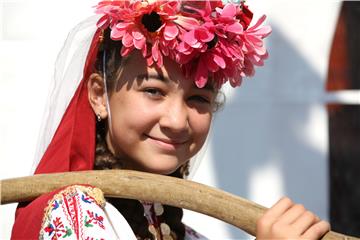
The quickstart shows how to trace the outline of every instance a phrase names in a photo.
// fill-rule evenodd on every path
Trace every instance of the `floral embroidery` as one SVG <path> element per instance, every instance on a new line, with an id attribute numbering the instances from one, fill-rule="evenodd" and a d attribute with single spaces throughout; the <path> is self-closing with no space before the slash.
<path id="1" fill-rule="evenodd" d="M 60 218 L 61 217 L 56 217 L 52 224 L 51 223 L 43 230 L 49 234 L 48 236 L 53 240 L 57 239 L 61 237 L 64 238 L 68 237 L 72 235 L 72 231 L 69 227 L 65 226 L 64 228 L 64 226 Z"/>
<path id="2" fill-rule="evenodd" d="M 78 196 L 78 192 L 74 191 L 76 192 L 63 193 L 63 197 L 64 201 L 63 208 L 66 209 L 64 213 L 68 220 L 71 224 L 72 230 L 73 228 L 76 235 L 77 236 L 79 236 L 79 229 L 80 231 L 79 222 L 78 220 L 80 215 L 81 218 L 81 213 L 82 209 L 79 205 Z"/>
<path id="3" fill-rule="evenodd" d="M 116 239 L 116 235 L 113 235 L 113 233 L 109 220 L 104 218 L 105 214 L 104 210 L 105 200 L 102 193 L 99 189 L 90 186 L 74 185 L 62 190 L 53 196 L 45 210 L 45 214 L 43 220 L 42 227 L 40 232 L 39 239 L 49 239 L 53 240 L 64 239 L 87 239 L 91 240 L 112 239 Z"/>
<path id="4" fill-rule="evenodd" d="M 90 196 L 85 196 L 85 194 L 82 194 L 81 199 L 83 202 L 88 203 L 90 204 L 94 202 L 93 198 L 89 197 Z"/>
<path id="5" fill-rule="evenodd" d="M 72 235 L 72 230 L 70 228 L 66 227 L 65 226 L 66 230 L 66 235 L 63 236 L 63 238 L 67 237 Z"/>
<path id="6" fill-rule="evenodd" d="M 55 210 L 59 207 L 59 203 L 56 199 L 52 205 L 52 207 L 51 211 Z"/>
<path id="7" fill-rule="evenodd" d="M 81 240 L 100 240 L 119 239 L 119 231 L 123 231 L 121 227 L 117 229 L 113 229 L 112 224 L 110 223 L 104 210 L 105 202 L 101 191 L 95 188 L 76 185 L 65 188 L 56 194 L 55 194 L 49 202 L 46 208 L 42 226 L 39 237 L 42 240 L 55 240 L 66 239 L 70 240 L 74 239 Z M 206 239 L 202 235 L 198 234 L 190 228 L 186 226 L 185 240 L 191 240 Z M 150 208 L 154 207 L 155 214 L 147 215 L 152 219 L 156 214 L 161 214 L 162 211 L 157 204 L 149 203 L 144 203 L 145 213 L 149 213 Z M 163 228 L 162 231 L 167 230 Z"/>
<path id="8" fill-rule="evenodd" d="M 85 227 L 93 227 L 93 225 L 94 224 L 97 225 L 103 229 L 105 229 L 105 226 L 103 224 L 104 218 L 96 213 L 94 215 L 94 212 L 87 210 L 88 216 L 85 216 L 85 220 L 84 221 Z M 89 216 L 89 220 L 88 218 Z M 90 223 L 94 223 L 92 224 Z"/>

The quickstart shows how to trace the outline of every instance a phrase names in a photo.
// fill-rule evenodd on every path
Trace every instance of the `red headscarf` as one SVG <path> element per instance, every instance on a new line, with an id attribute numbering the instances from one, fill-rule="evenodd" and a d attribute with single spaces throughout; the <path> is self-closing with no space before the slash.
<path id="1" fill-rule="evenodd" d="M 39 164 L 36 169 L 35 174 L 62 172 L 92 170 L 93 168 L 95 153 L 96 122 L 94 113 L 89 103 L 88 98 L 87 81 L 91 73 L 95 72 L 94 65 L 98 51 L 99 39 L 101 31 L 97 30 L 94 36 L 87 56 L 82 79 L 64 114 L 56 131 Z M 44 210 L 48 202 L 60 189 L 55 191 L 41 196 L 30 203 L 26 204 L 19 204 L 16 213 L 15 221 L 12 231 L 12 239 L 38 239 L 44 215 Z"/>

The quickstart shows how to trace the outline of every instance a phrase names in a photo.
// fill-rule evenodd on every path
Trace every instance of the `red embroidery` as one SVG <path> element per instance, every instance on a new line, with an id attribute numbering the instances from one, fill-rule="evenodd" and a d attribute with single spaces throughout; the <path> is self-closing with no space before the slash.
<path id="1" fill-rule="evenodd" d="M 87 214 L 89 214 L 86 216 L 84 221 L 85 227 L 93 227 L 92 223 L 99 226 L 100 227 L 105 230 L 105 227 L 103 223 L 104 219 L 101 215 L 100 217 L 96 212 L 94 215 L 94 212 L 87 210 Z M 88 218 L 89 216 L 89 220 Z"/>
<path id="2" fill-rule="evenodd" d="M 104 239 L 105 224 L 107 224 L 104 211 L 95 198 L 87 193 L 80 190 L 74 187 L 61 191 L 53 200 L 49 205 L 46 214 L 47 218 L 43 225 L 41 236 L 45 239 L 58 240 L 66 238 L 70 236 L 77 239 L 92 239 L 97 240 Z M 110 232 L 111 228 L 109 228 Z"/>
<path id="3" fill-rule="evenodd" d="M 78 213 L 77 209 L 78 211 L 77 201 L 75 196 L 77 195 L 77 192 L 69 194 L 64 193 L 63 196 L 64 201 L 67 211 L 70 216 L 71 221 L 70 221 L 72 224 L 72 229 L 74 229 L 74 230 L 78 240 L 79 236 L 79 232 Z"/>
<path id="4" fill-rule="evenodd" d="M 72 233 L 71 228 L 70 230 L 67 226 L 66 229 L 65 229 L 63 224 L 59 217 L 56 217 L 56 218 L 51 225 L 51 222 L 44 230 L 47 234 L 48 232 L 50 237 L 52 234 L 52 240 L 56 240 L 60 238 L 60 237 L 64 238 L 70 236 Z"/>

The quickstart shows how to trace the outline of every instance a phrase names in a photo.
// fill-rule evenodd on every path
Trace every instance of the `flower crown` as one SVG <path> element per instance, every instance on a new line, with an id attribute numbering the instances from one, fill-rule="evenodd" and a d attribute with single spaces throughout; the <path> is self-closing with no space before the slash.
<path id="1" fill-rule="evenodd" d="M 163 65 L 163 56 L 169 57 L 179 63 L 186 77 L 193 78 L 199 88 L 205 87 L 208 79 L 212 79 L 217 87 L 228 81 L 234 87 L 239 86 L 244 76 L 254 76 L 254 66 L 262 66 L 268 55 L 263 40 L 267 36 L 271 33 L 271 28 L 267 26 L 260 26 L 265 20 L 265 15 L 260 18 L 254 26 L 249 26 L 254 15 L 242 1 L 238 4 L 232 3 L 223 4 L 222 0 L 195 0 L 189 1 L 181 0 L 112 0 L 112 1 L 100 1 L 96 7 L 96 13 L 104 15 L 98 21 L 97 26 L 104 30 L 110 26 L 111 31 L 110 36 L 112 40 L 122 41 L 121 56 L 127 56 L 135 49 L 140 50 L 143 56 L 147 61 L 148 66 L 155 64 L 160 67 Z"/>

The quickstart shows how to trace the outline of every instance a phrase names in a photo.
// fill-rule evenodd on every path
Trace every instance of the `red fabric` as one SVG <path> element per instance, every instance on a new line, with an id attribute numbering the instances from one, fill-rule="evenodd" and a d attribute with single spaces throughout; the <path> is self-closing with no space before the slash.
<path id="1" fill-rule="evenodd" d="M 63 189 L 60 189 L 49 193 L 42 195 L 24 207 L 19 206 L 16 212 L 15 218 L 15 222 L 13 226 L 11 239 L 24 239 L 28 240 L 33 239 L 39 239 L 39 235 L 44 214 L 44 210 L 47 206 L 48 201 L 52 199 L 55 194 Z"/>
<path id="2" fill-rule="evenodd" d="M 94 61 L 95 63 L 98 47 L 98 42 L 100 31 L 97 31 L 93 38 L 84 69 L 84 76 L 75 93 L 52 139 L 34 174 L 76 171 L 91 170 L 93 168 L 95 153 L 95 144 L 96 124 L 95 115 L 88 101 L 87 84 L 87 79 L 94 70 Z M 13 226 L 11 239 L 38 239 L 45 208 L 48 202 L 58 191 L 53 192 L 41 196 L 25 206 L 20 204 L 17 209 L 15 217 L 15 222 Z"/>

